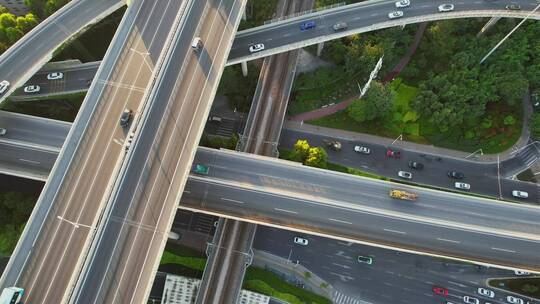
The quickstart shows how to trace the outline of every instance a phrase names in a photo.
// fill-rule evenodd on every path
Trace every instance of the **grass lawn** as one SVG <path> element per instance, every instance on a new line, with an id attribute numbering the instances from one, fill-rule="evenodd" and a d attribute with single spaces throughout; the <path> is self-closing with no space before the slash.
<path id="1" fill-rule="evenodd" d="M 74 94 L 66 95 L 66 97 L 61 99 L 51 99 L 35 101 L 13 101 L 8 99 L 1 107 L 1 110 L 18 113 L 64 121 L 73 122 L 84 99 L 86 93 Z"/>
<path id="2" fill-rule="evenodd" d="M 329 299 L 295 286 L 284 281 L 277 275 L 269 271 L 259 268 L 253 267 L 249 267 L 245 275 L 243 288 L 249 290 L 274 297 L 288 302 L 292 304 L 312 303 L 313 304 L 329 304 L 333 303 Z M 206 257 L 198 257 L 201 253 L 182 246 L 177 245 L 175 249 L 169 247 L 164 251 L 160 263 L 160 269 L 172 270 L 176 274 L 186 274 L 193 273 L 196 277 L 201 278 L 206 262 Z M 190 256 L 177 255 L 179 254 L 186 254 Z M 175 268 L 174 266 L 180 266 Z"/>
<path id="3" fill-rule="evenodd" d="M 497 279 L 489 280 L 488 283 L 491 286 L 496 287 L 514 292 L 522 295 L 536 298 L 540 298 L 540 278 L 516 278 L 514 279 Z"/>
<path id="4" fill-rule="evenodd" d="M 244 281 L 244 288 L 250 290 L 278 298 L 292 304 L 312 303 L 313 304 L 331 304 L 332 302 L 328 299 L 306 290 L 287 283 L 280 278 L 280 277 L 273 273 L 263 269 L 254 267 L 248 267 Z"/>
<path id="5" fill-rule="evenodd" d="M 404 140 L 424 144 L 430 144 L 441 147 L 470 152 L 482 149 L 484 153 L 493 154 L 508 150 L 520 137 L 523 122 L 521 105 L 510 107 L 501 102 L 489 104 L 486 110 L 485 119 L 489 119 L 492 123 L 487 126 L 477 123 L 475 128 L 454 129 L 443 133 L 432 123 L 427 118 L 421 117 L 410 107 L 410 103 L 418 93 L 418 88 L 402 83 L 399 79 L 391 84 L 397 93 L 393 111 L 384 118 L 369 123 L 359 123 L 350 118 L 346 111 L 341 111 L 325 117 L 309 121 L 308 123 L 319 126 L 375 135 L 390 138 L 395 138 L 402 134 L 404 135 Z M 504 118 L 511 114 L 517 121 L 512 125 L 504 125 Z"/>
<path id="6" fill-rule="evenodd" d="M 321 108 L 324 105 L 340 102 L 349 97 L 353 92 L 358 91 L 357 83 L 350 81 L 351 77 L 345 73 L 344 69 L 340 67 L 326 67 L 318 69 L 312 73 L 300 74 L 295 81 L 291 98 L 292 102 L 289 105 L 287 110 L 289 115 L 291 116 Z"/>

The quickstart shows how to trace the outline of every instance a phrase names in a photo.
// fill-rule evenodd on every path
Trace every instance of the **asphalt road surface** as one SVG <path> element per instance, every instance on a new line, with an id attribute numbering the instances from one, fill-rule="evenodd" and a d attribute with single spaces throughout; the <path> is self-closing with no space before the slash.
<path id="1" fill-rule="evenodd" d="M 540 208 L 533 206 L 499 202 L 468 196 L 459 195 L 368 179 L 295 165 L 289 162 L 276 161 L 255 156 L 211 151 L 197 155 L 195 162 L 208 165 L 211 171 L 209 176 L 193 177 L 188 184 L 181 201 L 181 208 L 191 208 L 266 223 L 338 236 L 426 252 L 442 253 L 447 256 L 464 258 L 486 263 L 533 270 L 540 270 L 540 258 L 537 254 L 540 226 L 538 219 Z M 419 194 L 418 200 L 414 202 L 393 199 L 388 196 L 388 191 L 396 188 Z"/>
<path id="2" fill-rule="evenodd" d="M 337 291 L 333 293 L 333 301 L 337 304 L 358 304 L 367 302 L 381 304 L 427 304 L 444 303 L 445 299 L 462 304 L 462 298 L 466 295 L 477 298 L 486 303 L 508 304 L 505 299 L 510 293 L 487 286 L 487 278 L 516 277 L 513 271 L 494 268 L 479 267 L 475 265 L 430 257 L 405 253 L 340 241 L 273 228 L 261 226 L 257 232 L 254 245 L 255 249 L 266 251 L 290 260 L 292 269 L 298 263 L 331 284 Z M 437 295 L 431 290 L 434 285 L 448 289 L 449 293 L 448 297 Z M 494 291 L 496 296 L 492 299 L 478 294 L 479 287 Z M 296 235 L 308 240 L 308 246 L 297 245 L 292 241 Z M 358 262 L 357 256 L 371 257 L 374 262 L 370 265 Z M 540 302 L 521 296 L 517 296 L 531 304 Z"/>
<path id="3" fill-rule="evenodd" d="M 89 266 L 81 280 L 81 288 L 75 299 L 77 303 L 129 303 L 146 301 L 174 216 L 181 193 L 188 176 L 189 170 L 232 42 L 246 1 L 239 0 L 188 1 L 172 42 L 172 47 L 163 64 L 164 68 L 156 80 L 156 87 L 150 97 L 149 106 L 142 119 L 140 131 L 135 134 L 134 143 L 128 153 L 128 158 L 109 206 L 109 211 L 105 213 L 102 228 L 98 233 L 93 254 L 88 257 Z M 201 37 L 204 46 L 198 53 L 190 48 L 194 37 Z"/>
<path id="4" fill-rule="evenodd" d="M 10 90 L 0 96 L 0 102 L 13 90 L 22 85 L 43 65 L 51 58 L 53 52 L 65 41 L 84 27 L 100 20 L 125 4 L 120 0 L 80 0 L 71 2 L 41 23 L 27 34 L 0 57 L 0 80 L 7 80 L 11 83 Z"/>
<path id="5" fill-rule="evenodd" d="M 66 67 L 52 68 L 42 69 L 28 80 L 24 86 L 16 90 L 10 98 L 13 100 L 32 100 L 40 98 L 73 93 L 84 92 L 88 90 L 101 62 L 97 61 L 83 64 L 78 64 Z M 29 85 L 37 85 L 40 87 L 40 91 L 35 93 L 25 93 L 23 88 Z M 62 72 L 64 76 L 60 79 L 50 80 L 46 77 L 53 72 Z"/>
<path id="6" fill-rule="evenodd" d="M 334 39 L 340 37 L 358 33 L 361 28 L 370 28 L 370 30 L 396 26 L 388 17 L 389 13 L 397 10 L 395 6 L 395 0 L 391 1 L 375 1 L 365 4 L 358 4 L 351 8 L 345 6 L 328 12 L 311 14 L 277 23 L 267 25 L 264 30 L 260 29 L 251 29 L 239 32 L 234 42 L 229 59 L 228 64 L 233 64 L 266 56 L 285 51 Z M 482 0 L 470 1 L 416 0 L 411 2 L 411 7 L 401 9 L 404 13 L 404 17 L 400 19 L 394 19 L 401 25 L 412 21 L 407 18 L 417 18 L 416 22 L 425 21 L 423 16 L 432 15 L 437 19 L 450 18 L 464 18 L 466 13 L 473 13 L 477 11 L 477 15 L 490 16 L 518 13 L 524 16 L 538 4 L 535 0 L 523 0 L 511 1 L 521 5 L 522 11 L 509 11 L 504 8 L 509 1 L 486 1 Z M 451 13 L 438 13 L 438 6 L 444 3 L 455 3 L 455 10 Z M 308 20 L 316 21 L 316 28 L 304 31 L 300 31 L 299 24 Z M 249 45 L 263 42 L 266 50 L 251 54 L 249 50 Z M 332 27 L 339 22 L 346 22 L 348 27 L 345 31 L 335 32 Z M 540 19 L 540 12 L 537 11 L 531 18 Z"/>
<path id="7" fill-rule="evenodd" d="M 281 136 L 280 147 L 291 149 L 298 139 L 307 139 L 311 145 L 324 147 L 328 154 L 329 161 L 371 173 L 399 180 L 397 173 L 401 170 L 412 173 L 412 178 L 409 182 L 445 188 L 458 191 L 453 185 L 457 181 L 471 184 L 471 188 L 468 192 L 481 194 L 513 201 L 525 201 L 532 204 L 540 204 L 540 185 L 521 181 L 502 178 L 498 178 L 497 163 L 482 163 L 461 159 L 450 158 L 427 154 L 420 151 L 411 151 L 400 147 L 400 141 L 396 142 L 391 148 L 397 151 L 401 151 L 401 159 L 386 157 L 387 146 L 366 143 L 338 138 L 342 145 L 341 151 L 334 151 L 326 147 L 325 140 L 337 139 L 316 133 L 284 129 Z M 524 166 L 519 160 L 510 160 L 501 162 L 499 170 L 512 166 Z M 528 199 L 519 199 L 512 196 L 512 190 L 526 191 L 529 195 Z M 465 177 L 460 180 L 449 178 L 447 174 L 450 170 L 464 173 Z M 369 155 L 358 153 L 353 150 L 356 145 L 367 147 L 372 151 Z M 422 170 L 416 170 L 409 167 L 409 161 L 419 162 L 425 166 Z"/>
<path id="8" fill-rule="evenodd" d="M 72 156 L 68 169 L 53 171 L 30 220 L 32 227 L 28 228 L 27 235 L 20 240 L 17 253 L 13 257 L 14 262 L 3 275 L 3 284 L 19 286 L 25 288 L 25 303 L 60 303 L 66 301 L 76 279 L 99 214 L 103 200 L 107 195 L 110 182 L 114 180 L 116 168 L 124 155 L 123 142 L 127 132 L 119 125 L 119 117 L 126 107 L 136 110 L 141 102 L 146 86 L 150 83 L 155 63 L 166 41 L 168 29 L 178 9 L 178 3 L 170 2 L 141 1 L 133 4 L 128 10 L 108 54 L 110 61 L 106 58 L 93 86 L 86 98 L 85 104 L 97 106 L 92 109 L 90 121 L 74 155 L 61 154 L 59 162 Z M 34 227 L 41 224 L 38 220 L 33 221 L 33 216 L 43 211 L 39 206 L 46 206 L 52 203 L 52 207 L 47 210 L 42 226 Z M 76 120 L 65 145 L 71 145 L 70 137 L 77 139 L 81 129 Z M 51 178 L 55 181 L 55 174 L 60 176 L 60 183 L 51 182 Z M 88 110 L 83 108 L 78 119 Z M 26 249 L 27 243 L 31 244 L 31 249 Z"/>

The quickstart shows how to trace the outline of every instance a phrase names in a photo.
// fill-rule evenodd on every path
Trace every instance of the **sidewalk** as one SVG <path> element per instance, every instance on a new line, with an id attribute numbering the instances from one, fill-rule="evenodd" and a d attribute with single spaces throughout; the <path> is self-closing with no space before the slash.
<path id="1" fill-rule="evenodd" d="M 319 118 L 330 115 L 339 111 L 347 108 L 353 101 L 359 99 L 355 96 L 353 96 L 343 101 L 326 107 L 303 113 L 290 117 L 288 118 L 293 121 L 306 121 Z M 416 33 L 414 40 L 405 56 L 401 59 L 391 71 L 381 82 L 386 83 L 397 77 L 409 62 L 412 57 L 416 51 L 427 27 L 427 22 L 425 22 L 420 24 L 419 28 Z"/>
<path id="2" fill-rule="evenodd" d="M 332 299 L 332 293 L 334 289 L 331 285 L 300 264 L 296 264 L 291 261 L 264 251 L 254 249 L 254 258 L 252 264 L 254 266 L 280 273 L 287 276 L 289 279 L 288 281 L 302 282 L 306 285 L 307 289 L 312 291 L 317 294 L 327 297 L 328 299 Z M 310 277 L 306 278 L 305 272 L 310 273 Z"/>

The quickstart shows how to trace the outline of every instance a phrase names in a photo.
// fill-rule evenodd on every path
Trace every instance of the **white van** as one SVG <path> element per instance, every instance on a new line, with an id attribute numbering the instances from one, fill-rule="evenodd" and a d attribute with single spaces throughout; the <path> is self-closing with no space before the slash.
<path id="1" fill-rule="evenodd" d="M 199 37 L 195 37 L 193 41 L 191 46 L 192 48 L 195 52 L 199 52 L 202 48 L 203 46 L 202 39 Z"/>

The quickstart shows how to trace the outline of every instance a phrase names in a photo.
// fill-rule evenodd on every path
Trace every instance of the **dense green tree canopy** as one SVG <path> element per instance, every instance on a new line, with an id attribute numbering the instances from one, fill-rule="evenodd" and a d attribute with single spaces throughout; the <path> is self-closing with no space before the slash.
<path id="1" fill-rule="evenodd" d="M 393 105 L 395 97 L 395 92 L 388 86 L 383 85 L 377 81 L 373 81 L 365 96 L 361 99 L 356 100 L 352 102 L 347 109 L 349 117 L 359 122 L 371 121 L 377 118 L 386 116 L 388 112 Z"/>

